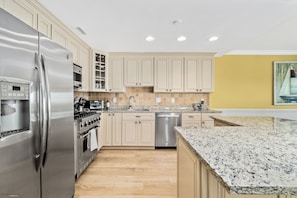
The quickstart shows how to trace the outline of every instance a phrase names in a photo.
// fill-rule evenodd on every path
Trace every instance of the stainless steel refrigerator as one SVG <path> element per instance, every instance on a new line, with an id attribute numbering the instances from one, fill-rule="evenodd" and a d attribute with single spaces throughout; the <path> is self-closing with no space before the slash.
<path id="1" fill-rule="evenodd" d="M 23 198 L 69 198 L 74 196 L 74 144 L 73 121 L 73 77 L 72 54 L 60 46 L 0 8 L 0 95 L 1 105 L 0 128 L 0 198 L 16 197 Z"/>

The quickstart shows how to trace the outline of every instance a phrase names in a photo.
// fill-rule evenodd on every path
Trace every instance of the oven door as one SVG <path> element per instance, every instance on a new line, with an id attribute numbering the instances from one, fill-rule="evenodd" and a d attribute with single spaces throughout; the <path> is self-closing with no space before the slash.
<path id="1" fill-rule="evenodd" d="M 87 131 L 88 132 L 80 133 L 78 136 L 78 143 L 77 147 L 78 155 L 77 173 L 77 177 L 83 172 L 92 161 L 94 159 L 97 154 L 98 148 L 98 137 L 97 139 L 98 131 L 98 126 L 97 126 L 93 128 Z"/>

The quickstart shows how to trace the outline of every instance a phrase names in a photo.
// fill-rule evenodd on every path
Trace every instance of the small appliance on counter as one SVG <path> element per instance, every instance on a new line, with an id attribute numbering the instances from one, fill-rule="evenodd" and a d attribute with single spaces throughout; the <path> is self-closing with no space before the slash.
<path id="1" fill-rule="evenodd" d="M 88 100 L 90 101 L 86 101 L 85 106 L 85 108 L 87 108 L 91 111 L 103 111 L 104 109 L 104 100 Z"/>

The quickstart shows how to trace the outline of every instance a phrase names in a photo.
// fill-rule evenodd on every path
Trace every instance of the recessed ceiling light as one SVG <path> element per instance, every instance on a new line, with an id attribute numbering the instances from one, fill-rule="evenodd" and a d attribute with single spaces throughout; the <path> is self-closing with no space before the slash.
<path id="1" fill-rule="evenodd" d="M 217 36 L 213 36 L 209 38 L 209 41 L 215 41 L 219 39 Z"/>
<path id="2" fill-rule="evenodd" d="M 172 23 L 175 25 L 176 24 L 181 24 L 182 22 L 182 20 L 180 19 L 176 19 L 175 21 L 174 19 Z"/>
<path id="3" fill-rule="evenodd" d="M 181 36 L 177 38 L 177 41 L 181 41 L 179 42 L 184 41 L 187 39 L 185 36 Z"/>
<path id="4" fill-rule="evenodd" d="M 150 41 L 148 42 L 153 41 L 156 39 L 152 36 L 147 36 L 146 39 L 145 37 L 146 41 Z"/>

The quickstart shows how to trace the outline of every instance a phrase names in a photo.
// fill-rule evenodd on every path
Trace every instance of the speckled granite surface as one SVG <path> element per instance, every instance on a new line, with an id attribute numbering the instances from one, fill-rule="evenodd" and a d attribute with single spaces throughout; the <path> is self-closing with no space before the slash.
<path id="1" fill-rule="evenodd" d="M 202 160 L 229 191 L 230 193 L 243 194 L 274 194 L 297 195 L 297 121 L 268 117 L 227 117 L 215 116 L 215 118 L 238 124 L 243 126 L 233 126 L 208 128 L 190 128 L 176 127 L 179 134 L 183 137 Z"/>

